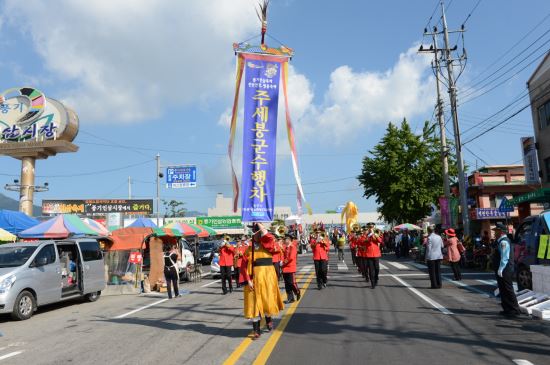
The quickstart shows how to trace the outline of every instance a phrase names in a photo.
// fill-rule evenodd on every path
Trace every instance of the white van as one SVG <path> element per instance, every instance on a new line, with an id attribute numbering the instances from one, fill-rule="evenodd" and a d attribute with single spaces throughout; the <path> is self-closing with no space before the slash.
<path id="1" fill-rule="evenodd" d="M 96 301 L 106 286 L 103 255 L 98 242 L 95 238 L 81 238 L 58 241 L 44 241 L 22 242 L 0 245 L 0 313 L 11 313 L 14 319 L 23 320 L 30 318 L 39 306 L 76 298 L 83 297 L 90 301 Z"/>

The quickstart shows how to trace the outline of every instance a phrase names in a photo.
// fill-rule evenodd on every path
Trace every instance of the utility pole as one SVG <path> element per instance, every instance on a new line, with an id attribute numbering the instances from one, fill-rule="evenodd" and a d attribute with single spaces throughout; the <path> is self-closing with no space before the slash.
<path id="1" fill-rule="evenodd" d="M 444 2 L 441 1 L 442 16 L 443 32 L 445 44 L 445 48 L 443 53 L 445 62 L 447 67 L 448 77 L 448 85 L 452 118 L 454 130 L 456 155 L 457 161 L 460 197 L 461 212 L 464 231 L 464 236 L 470 236 L 469 217 L 465 179 L 463 157 L 457 109 L 456 92 L 456 88 L 453 70 L 453 61 L 450 48 L 449 47 L 449 33 L 445 15 Z M 464 32 L 464 29 L 459 30 Z"/>
<path id="2" fill-rule="evenodd" d="M 131 186 L 132 188 L 131 181 L 131 176 L 128 176 L 128 199 L 132 199 L 132 191 Z"/>
<path id="3" fill-rule="evenodd" d="M 434 32 L 429 34 L 425 28 L 424 35 L 432 34 L 433 43 L 429 49 L 424 49 L 422 45 L 420 46 L 419 53 L 434 53 L 434 61 L 432 62 L 432 66 L 435 72 L 437 97 L 437 114 L 440 133 L 441 154 L 443 175 L 443 189 L 445 198 L 449 201 L 450 197 L 450 189 L 448 163 L 448 155 L 443 108 L 443 102 L 440 91 L 440 81 L 439 77 L 440 69 L 440 62 L 438 53 L 443 51 L 439 50 L 437 44 L 437 28 L 434 28 Z"/>
<path id="4" fill-rule="evenodd" d="M 156 199 L 157 204 L 156 205 L 157 210 L 156 215 L 156 222 L 157 226 L 160 226 L 160 173 L 161 175 L 160 168 L 160 154 L 156 154 L 156 186 L 157 190 Z"/>

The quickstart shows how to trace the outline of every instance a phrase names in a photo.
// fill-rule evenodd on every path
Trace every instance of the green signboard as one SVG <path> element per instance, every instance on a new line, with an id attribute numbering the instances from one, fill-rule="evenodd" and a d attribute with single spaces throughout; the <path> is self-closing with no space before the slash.
<path id="1" fill-rule="evenodd" d="M 240 216 L 214 216 L 212 217 L 197 217 L 196 220 L 197 224 L 206 226 L 210 227 L 214 229 L 231 228 L 242 228 L 242 221 Z"/>

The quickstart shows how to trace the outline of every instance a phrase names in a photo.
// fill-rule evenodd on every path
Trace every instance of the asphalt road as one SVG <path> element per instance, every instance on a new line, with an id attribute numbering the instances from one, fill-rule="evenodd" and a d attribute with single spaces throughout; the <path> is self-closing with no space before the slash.
<path id="1" fill-rule="evenodd" d="M 512 320 L 498 317 L 499 303 L 491 296 L 493 276 L 482 273 L 466 274 L 461 287 L 449 280 L 441 290 L 430 290 L 425 268 L 407 261 L 397 261 L 392 258 L 384 259 L 379 285 L 374 291 L 359 277 L 347 252 L 346 263 L 337 263 L 333 254 L 330 261 L 329 287 L 319 292 L 316 288 L 310 254 L 299 258 L 299 285 L 308 286 L 300 302 L 287 307 L 282 317 L 276 320 L 277 329 L 270 334 L 266 333 L 256 342 L 248 338 L 251 326 L 242 316 L 242 294 L 241 290 L 222 296 L 219 282 L 206 277 L 199 283 L 183 284 L 184 296 L 167 301 L 163 295 L 102 297 L 96 303 L 70 302 L 41 308 L 29 321 L 13 322 L 8 315 L 0 317 L 0 364 L 154 364 L 249 364 L 253 363 L 286 364 L 339 364 L 343 363 L 414 364 L 514 364 L 514 360 L 526 360 L 536 365 L 550 364 L 550 323 L 524 318 Z"/>

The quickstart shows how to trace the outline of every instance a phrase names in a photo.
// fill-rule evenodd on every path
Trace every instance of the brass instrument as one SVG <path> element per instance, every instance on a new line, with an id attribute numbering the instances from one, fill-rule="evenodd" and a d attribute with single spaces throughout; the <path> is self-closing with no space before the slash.
<path id="1" fill-rule="evenodd" d="M 361 228 L 360 224 L 358 223 L 354 223 L 351 227 L 352 232 L 356 233 L 360 232 Z"/>
<path id="2" fill-rule="evenodd" d="M 282 237 L 288 232 L 288 228 L 286 226 L 282 225 L 281 225 L 277 227 L 276 226 L 275 232 L 277 236 Z"/>
<path id="3" fill-rule="evenodd" d="M 229 245 L 231 241 L 231 237 L 228 235 L 224 235 L 223 239 L 223 243 L 224 247 L 225 245 Z"/>

